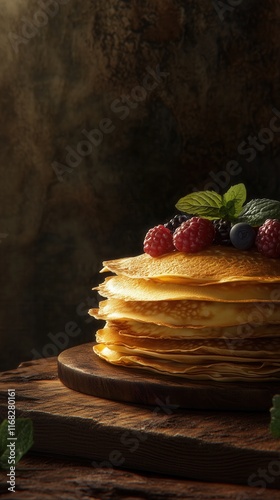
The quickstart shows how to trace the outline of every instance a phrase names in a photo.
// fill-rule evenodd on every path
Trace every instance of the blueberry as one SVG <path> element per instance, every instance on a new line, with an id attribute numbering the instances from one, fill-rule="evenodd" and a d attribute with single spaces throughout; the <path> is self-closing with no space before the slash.
<path id="1" fill-rule="evenodd" d="M 253 227 L 248 224 L 244 223 L 237 223 L 231 228 L 230 233 L 230 239 L 232 243 L 237 249 L 244 250 L 250 249 L 253 245 L 256 237 L 256 233 Z"/>

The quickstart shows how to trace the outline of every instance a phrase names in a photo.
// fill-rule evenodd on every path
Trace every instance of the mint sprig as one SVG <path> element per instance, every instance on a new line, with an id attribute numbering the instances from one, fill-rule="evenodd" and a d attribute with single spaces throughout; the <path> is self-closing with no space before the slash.
<path id="1" fill-rule="evenodd" d="M 182 212 L 206 218 L 212 220 L 221 218 L 232 221 L 236 221 L 246 199 L 246 189 L 244 184 L 240 183 L 231 187 L 223 196 L 213 191 L 201 191 L 192 193 L 180 199 L 176 204 L 176 208 Z"/>
<path id="2" fill-rule="evenodd" d="M 253 226 L 259 226 L 263 224 L 266 219 L 280 219 L 280 201 L 263 198 L 264 199 L 254 199 L 248 202 L 243 208 L 240 213 L 238 218 L 239 222 L 244 222 L 249 224 Z"/>
<path id="3" fill-rule="evenodd" d="M 246 200 L 247 192 L 244 184 L 240 183 L 231 187 L 222 197 L 223 205 L 226 209 L 226 213 L 231 220 L 236 219 L 239 215 Z"/>
<path id="4" fill-rule="evenodd" d="M 223 218 L 234 223 L 239 222 L 247 223 L 252 226 L 260 226 L 268 219 L 276 219 L 280 220 L 280 201 L 265 198 L 253 199 L 244 205 L 247 195 L 245 185 L 241 183 L 229 188 L 227 192 L 221 195 L 213 191 L 200 191 L 189 194 L 178 201 L 175 207 L 180 211 L 192 215 L 201 217 L 212 220 Z"/>
<path id="5" fill-rule="evenodd" d="M 14 459 L 16 463 L 11 465 L 17 464 L 24 454 L 26 454 L 33 444 L 33 427 L 32 420 L 28 418 L 15 418 L 15 434 L 16 440 L 14 440 L 15 444 L 14 448 L 15 454 Z M 9 469 L 11 464 L 8 463 L 9 457 L 11 457 L 10 447 L 8 445 L 12 443 L 14 439 L 7 439 L 11 438 L 8 427 L 8 420 L 6 419 L 0 424 L 0 469 Z"/>
<path id="6" fill-rule="evenodd" d="M 271 433 L 274 438 L 280 438 L 280 395 L 274 395 L 272 402 L 273 406 L 270 410 L 271 418 L 269 429 Z"/>

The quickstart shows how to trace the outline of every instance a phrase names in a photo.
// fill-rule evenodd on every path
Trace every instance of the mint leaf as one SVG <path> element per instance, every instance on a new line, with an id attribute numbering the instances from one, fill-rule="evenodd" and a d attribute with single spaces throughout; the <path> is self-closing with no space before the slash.
<path id="1" fill-rule="evenodd" d="M 247 203 L 243 208 L 238 217 L 238 221 L 247 223 L 253 226 L 259 226 L 263 224 L 266 219 L 280 219 L 280 201 L 263 198 L 264 199 L 254 199 Z"/>
<path id="2" fill-rule="evenodd" d="M 222 206 L 222 196 L 214 191 L 206 191 L 208 190 L 191 193 L 187 195 L 179 200 L 176 205 L 176 208 L 181 211 L 190 214 L 203 217 L 210 219 L 216 219 L 220 218 L 220 210 Z"/>
<path id="3" fill-rule="evenodd" d="M 14 465 L 19 462 L 23 455 L 30 449 L 33 444 L 33 427 L 32 420 L 28 418 L 15 418 L 15 434 L 16 440 L 8 440 L 8 437 L 13 437 L 9 435 L 8 428 L 8 421 L 7 419 L 2 422 L 0 426 L 0 468 L 9 469 L 11 464 L 8 463 L 8 460 L 11 455 L 11 448 L 7 446 L 13 442 L 15 443 L 14 450 L 16 455 L 12 457 L 16 460 Z"/>
<path id="4" fill-rule="evenodd" d="M 272 400 L 273 407 L 270 409 L 271 419 L 269 428 L 271 433 L 273 437 L 278 438 L 280 438 L 280 395 L 275 395 Z"/>
<path id="5" fill-rule="evenodd" d="M 226 209 L 226 214 L 228 218 L 233 219 L 237 218 L 242 209 L 242 207 L 246 200 L 247 195 L 245 185 L 242 183 L 232 186 L 222 197 L 222 202 Z"/>

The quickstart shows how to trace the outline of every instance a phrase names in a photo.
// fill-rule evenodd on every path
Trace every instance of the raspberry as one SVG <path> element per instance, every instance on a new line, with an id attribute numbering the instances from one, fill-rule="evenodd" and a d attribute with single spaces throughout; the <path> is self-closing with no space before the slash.
<path id="1" fill-rule="evenodd" d="M 183 223 L 180 227 L 175 230 L 173 237 L 173 241 L 175 246 L 178 251 L 194 253 L 202 250 L 211 245 L 213 241 L 215 234 L 215 229 L 211 221 L 209 220 L 198 217 L 192 217 L 191 219 Z"/>
<path id="2" fill-rule="evenodd" d="M 163 225 L 168 228 L 173 234 L 177 228 L 184 222 L 188 220 L 192 217 L 192 215 L 182 214 L 177 214 L 168 222 Z"/>
<path id="3" fill-rule="evenodd" d="M 152 256 L 152 257 L 156 257 L 174 250 L 173 239 L 171 231 L 167 228 L 162 225 L 158 225 L 150 229 L 147 233 L 144 240 L 144 252 Z"/>
<path id="4" fill-rule="evenodd" d="M 267 257 L 276 258 L 280 257 L 280 221 L 276 219 L 267 219 L 262 226 L 261 225 L 258 231 L 255 242 L 257 247 L 258 251 Z"/>

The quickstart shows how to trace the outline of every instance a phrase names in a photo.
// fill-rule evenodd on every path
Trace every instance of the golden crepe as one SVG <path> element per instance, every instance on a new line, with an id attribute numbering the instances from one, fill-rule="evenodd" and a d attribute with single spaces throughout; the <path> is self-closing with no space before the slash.
<path id="1" fill-rule="evenodd" d="M 155 372 L 168 375 L 184 377 L 193 380 L 215 380 L 220 382 L 241 381 L 256 381 L 279 380 L 279 375 L 280 363 L 267 363 L 259 362 L 250 364 L 245 362 L 239 364 L 227 362 L 198 364 L 187 365 L 183 363 L 180 363 L 141 356 L 123 354 L 121 351 L 115 349 L 113 350 L 99 343 L 94 349 L 95 353 L 105 360 L 117 365 L 148 369 Z"/>
<path id="2" fill-rule="evenodd" d="M 266 322 L 270 324 L 280 324 L 280 306 L 275 303 L 246 303 L 198 301 L 191 300 L 187 301 L 123 301 L 115 299 L 101 301 L 99 305 L 99 309 L 95 314 L 96 318 L 108 320 L 127 319 L 132 319 L 138 321 L 149 322 L 171 327 L 187 327 L 198 328 L 214 326 L 215 327 L 231 326 L 248 323 L 248 318 L 254 321 Z"/>
<path id="3" fill-rule="evenodd" d="M 151 279 L 145 279 L 129 278 L 125 276 L 112 276 L 105 279 L 103 283 L 99 285 L 98 289 L 101 296 L 129 301 L 152 301 L 175 300 L 196 300 L 222 302 L 267 302 L 271 301 L 270 297 L 274 297 L 272 301 L 280 302 L 280 283 L 269 284 L 265 283 L 244 284 L 239 282 L 214 284 L 201 286 L 193 284 L 178 284 L 170 282 L 162 282 L 159 287 L 159 281 Z"/>
<path id="4" fill-rule="evenodd" d="M 177 283 L 197 283 L 201 284 L 242 281 L 252 283 L 258 282 L 267 283 L 280 283 L 280 259 L 270 259 L 253 250 L 247 251 L 238 250 L 232 247 L 213 246 L 201 252 L 193 253 L 172 252 L 153 259 L 148 254 L 142 254 L 138 256 L 107 261 L 103 263 L 104 266 L 101 272 L 111 271 L 117 274 L 133 278 L 142 278 L 146 279 L 155 278 L 161 281 L 171 281 Z"/>
<path id="5" fill-rule="evenodd" d="M 259 325 L 247 323 L 229 327 L 215 327 L 191 328 L 177 327 L 171 328 L 163 325 L 159 325 L 151 323 L 138 322 L 133 320 L 119 320 L 117 321 L 107 321 L 106 326 L 123 337 L 127 337 L 151 339 L 219 339 L 221 338 L 225 340 L 229 339 L 236 344 L 247 338 L 272 337 L 274 338 L 280 336 L 280 330 L 279 325 L 269 325 L 265 324 Z"/>
<path id="6" fill-rule="evenodd" d="M 196 380 L 241 381 L 280 380 L 280 259 L 269 259 L 254 251 L 242 251 L 229 247 L 213 246 L 208 249 L 194 254 L 174 252 L 155 258 L 145 254 L 133 257 L 104 262 L 102 272 L 109 271 L 117 274 L 106 278 L 98 288 L 100 294 L 106 300 L 100 300 L 99 308 L 88 311 L 94 318 L 105 320 L 105 326 L 96 333 L 95 354 L 110 363 Z"/>
<path id="7" fill-rule="evenodd" d="M 205 356 L 209 359 L 219 359 L 221 354 L 227 359 L 243 360 L 242 356 L 246 356 L 248 362 L 256 358 L 261 359 L 274 359 L 279 360 L 280 346 L 280 338 L 243 339 L 242 343 L 225 343 L 223 339 L 205 339 L 202 344 L 200 339 L 161 339 L 160 343 L 154 339 L 132 338 L 125 338 L 116 332 L 107 327 L 98 331 L 96 337 L 96 341 L 101 344 L 105 344 L 108 346 L 120 346 L 121 348 L 134 349 L 137 354 L 147 354 L 153 351 L 155 356 L 161 355 L 163 358 L 168 359 L 169 354 L 175 354 L 172 358 L 177 361 L 180 360 L 179 356 L 188 356 L 191 362 L 194 355 L 197 361 L 198 357 Z"/>

